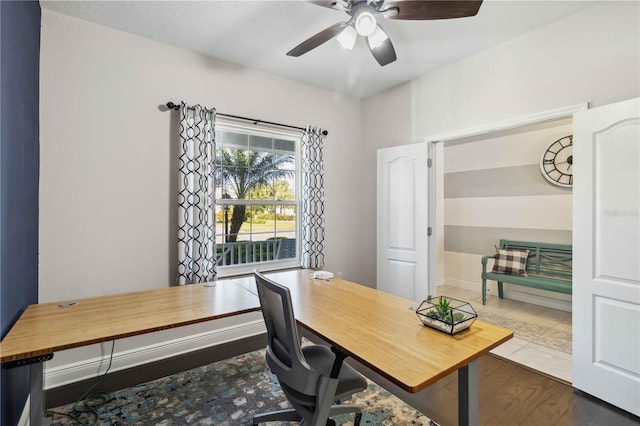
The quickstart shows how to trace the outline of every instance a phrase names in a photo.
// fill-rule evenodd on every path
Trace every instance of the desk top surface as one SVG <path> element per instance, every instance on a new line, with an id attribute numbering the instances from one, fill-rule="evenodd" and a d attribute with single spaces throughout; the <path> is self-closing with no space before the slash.
<path id="1" fill-rule="evenodd" d="M 483 355 L 513 336 L 510 330 L 477 321 L 467 330 L 452 336 L 424 327 L 413 311 L 408 309 L 415 302 L 367 287 L 339 279 L 330 282 L 311 279 L 308 269 L 268 274 L 270 278 L 290 288 L 296 317 L 299 324 L 406 390 L 416 392 Z M 67 307 L 58 307 L 60 302 L 32 305 L 28 307 L 0 344 L 0 363 L 50 353 L 57 351 L 260 310 L 253 276 L 245 279 L 219 281 L 213 288 L 199 284 L 76 300 L 78 304 Z"/>
<path id="2" fill-rule="evenodd" d="M 0 343 L 0 362 L 4 362 L 51 353 L 61 350 L 162 330 L 259 310 L 259 301 L 256 295 L 237 285 L 232 281 L 219 281 L 214 287 L 208 287 L 198 284 L 172 287 L 122 294 L 81 299 L 76 300 L 77 304 L 65 307 L 59 307 L 60 302 L 30 305 Z"/>
<path id="3" fill-rule="evenodd" d="M 469 329 L 452 336 L 423 326 L 413 310 L 408 308 L 416 302 L 360 285 L 338 279 L 329 282 L 310 278 L 310 272 L 303 270 L 269 274 L 269 278 L 288 287 L 291 291 L 293 306 L 298 323 L 323 338 L 328 342 L 409 392 L 416 392 L 485 354 L 497 346 L 513 337 L 513 331 L 476 320 Z"/>

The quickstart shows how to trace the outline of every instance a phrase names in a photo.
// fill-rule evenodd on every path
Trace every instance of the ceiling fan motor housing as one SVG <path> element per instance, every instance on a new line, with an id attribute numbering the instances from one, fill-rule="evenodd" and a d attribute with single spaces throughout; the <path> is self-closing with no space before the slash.
<path id="1" fill-rule="evenodd" d="M 376 18 L 369 7 L 361 7 L 354 13 L 355 28 L 359 35 L 367 37 L 371 35 L 375 31 L 377 24 Z"/>

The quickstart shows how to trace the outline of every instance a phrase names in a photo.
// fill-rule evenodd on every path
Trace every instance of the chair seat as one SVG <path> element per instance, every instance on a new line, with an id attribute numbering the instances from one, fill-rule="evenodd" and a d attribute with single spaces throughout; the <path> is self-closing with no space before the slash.
<path id="1" fill-rule="evenodd" d="M 348 396 L 354 393 L 359 392 L 367 388 L 368 384 L 366 378 L 347 363 L 343 363 L 339 375 L 339 381 L 336 392 L 337 400 Z M 301 348 L 307 362 L 314 369 L 328 375 L 330 374 L 334 361 L 335 357 L 334 353 L 326 346 L 320 345 L 309 345 Z"/>

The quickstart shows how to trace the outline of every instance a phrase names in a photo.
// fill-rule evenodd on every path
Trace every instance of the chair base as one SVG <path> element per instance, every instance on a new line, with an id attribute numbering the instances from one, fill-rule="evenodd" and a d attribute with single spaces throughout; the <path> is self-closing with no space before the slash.
<path id="1" fill-rule="evenodd" d="M 303 418 L 293 409 L 289 409 L 287 410 L 282 410 L 265 413 L 258 414 L 253 417 L 253 425 L 256 426 L 262 423 L 277 421 L 294 421 L 299 422 Z"/>
<path id="2" fill-rule="evenodd" d="M 252 424 L 256 426 L 262 423 L 277 421 L 286 421 L 303 422 L 301 416 L 293 409 L 289 409 L 285 410 L 282 410 L 258 414 L 253 417 Z M 351 405 L 338 405 L 332 407 L 331 414 L 334 415 L 351 412 L 355 412 L 354 422 L 354 426 L 360 426 L 362 415 L 360 407 Z M 336 424 L 333 419 L 329 418 L 326 422 L 326 426 L 335 426 Z"/>

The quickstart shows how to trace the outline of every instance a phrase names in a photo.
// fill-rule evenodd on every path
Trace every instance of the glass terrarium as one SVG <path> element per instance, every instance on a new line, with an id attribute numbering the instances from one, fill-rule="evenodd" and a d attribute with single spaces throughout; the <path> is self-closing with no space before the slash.
<path id="1" fill-rule="evenodd" d="M 424 325 L 452 335 L 469 328 L 478 316 L 476 312 L 468 302 L 445 296 L 438 296 L 429 298 L 423 301 L 417 309 L 416 313 Z"/>

